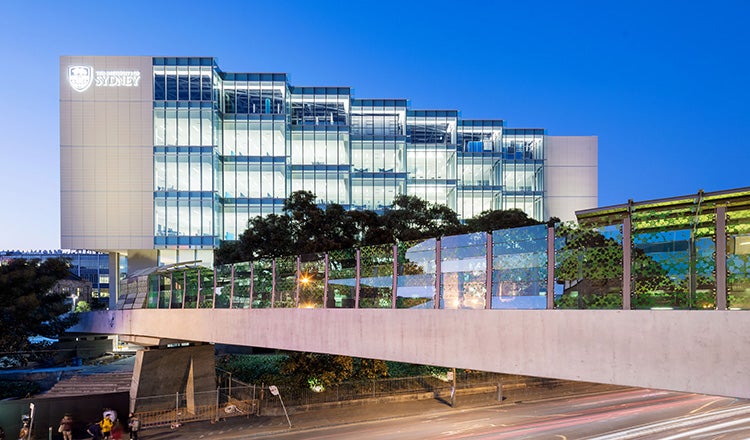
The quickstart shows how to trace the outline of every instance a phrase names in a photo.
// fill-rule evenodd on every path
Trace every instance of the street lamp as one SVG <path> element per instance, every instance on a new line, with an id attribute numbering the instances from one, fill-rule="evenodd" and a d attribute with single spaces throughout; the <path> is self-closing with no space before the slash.
<path id="1" fill-rule="evenodd" d="M 76 302 L 79 296 L 78 293 L 72 293 L 70 296 L 70 297 L 72 301 L 72 305 L 71 312 L 75 312 L 76 304 Z"/>

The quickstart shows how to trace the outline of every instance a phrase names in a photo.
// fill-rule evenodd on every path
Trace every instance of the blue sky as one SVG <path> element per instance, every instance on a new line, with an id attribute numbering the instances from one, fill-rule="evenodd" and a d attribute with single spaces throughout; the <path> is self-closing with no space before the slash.
<path id="1" fill-rule="evenodd" d="M 351 86 L 357 98 L 409 98 L 413 109 L 460 109 L 463 118 L 501 118 L 510 127 L 542 127 L 551 135 L 599 135 L 599 206 L 692 193 L 750 186 L 744 167 L 750 157 L 747 128 L 750 120 L 750 25 L 750 2 L 733 1 L 564 1 L 451 1 L 262 1 L 187 1 L 50 2 L 10 0 L 4 4 L 0 21 L 0 34 L 5 60 L 0 71 L 0 103 L 2 207 L 0 218 L 0 249 L 59 248 L 59 110 L 58 67 L 60 55 L 124 55 L 215 56 L 224 71 L 288 72 L 294 85 Z"/>

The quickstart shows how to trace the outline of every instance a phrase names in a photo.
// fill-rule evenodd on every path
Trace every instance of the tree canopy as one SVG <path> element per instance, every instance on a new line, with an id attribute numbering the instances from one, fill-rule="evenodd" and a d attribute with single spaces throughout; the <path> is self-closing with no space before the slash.
<path id="1" fill-rule="evenodd" d="M 298 191 L 289 195 L 285 200 L 282 213 L 255 217 L 249 220 L 247 229 L 241 234 L 238 241 L 225 241 L 215 253 L 216 263 L 221 264 L 327 251 L 432 238 L 448 235 L 487 231 L 540 224 L 519 209 L 486 211 L 462 224 L 455 212 L 446 205 L 427 202 L 415 196 L 400 195 L 387 207 L 382 215 L 370 210 L 346 210 L 342 205 L 336 204 L 321 205 L 316 202 L 316 196 L 308 191 Z"/>
<path id="2" fill-rule="evenodd" d="M 60 280 L 70 275 L 68 262 L 60 258 L 42 261 L 36 260 L 16 259 L 0 267 L 0 350 L 6 353 L 25 351 L 29 346 L 29 337 L 38 335 L 55 339 L 66 329 L 77 322 L 77 315 L 69 313 L 71 307 L 65 303 L 66 295 L 62 293 L 54 293 L 50 290 Z"/>

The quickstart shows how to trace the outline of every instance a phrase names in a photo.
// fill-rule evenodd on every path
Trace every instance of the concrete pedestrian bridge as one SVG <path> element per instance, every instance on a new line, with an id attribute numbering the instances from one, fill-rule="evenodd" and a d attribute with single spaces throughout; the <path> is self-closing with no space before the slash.
<path id="1" fill-rule="evenodd" d="M 309 255 L 300 255 L 208 268 L 190 263 L 132 270 L 121 286 L 117 302 L 107 311 L 87 313 L 72 331 L 111 334 L 147 346 L 162 347 L 179 342 L 225 344 L 324 353 L 524 375 L 750 398 L 750 240 L 750 187 L 729 192 L 704 193 L 666 200 L 634 203 L 578 213 L 578 225 L 543 225 Z M 146 368 L 147 358 L 143 357 L 135 370 Z"/>

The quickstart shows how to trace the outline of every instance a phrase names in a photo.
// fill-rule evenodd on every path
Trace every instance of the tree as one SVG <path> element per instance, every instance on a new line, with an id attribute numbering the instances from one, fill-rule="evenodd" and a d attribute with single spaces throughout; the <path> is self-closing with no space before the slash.
<path id="1" fill-rule="evenodd" d="M 445 205 L 427 202 L 415 196 L 400 195 L 395 198 L 390 207 L 383 215 L 383 223 L 392 236 L 391 242 L 402 241 L 409 241 L 428 238 L 435 238 L 444 235 L 461 234 L 465 229 L 459 219 L 457 214 Z"/>
<path id="2" fill-rule="evenodd" d="M 487 232 L 496 230 L 538 225 L 542 223 L 529 217 L 525 212 L 519 209 L 511 209 L 509 210 L 495 210 L 485 211 L 473 218 L 466 221 L 466 225 L 470 232 Z"/>
<path id="3" fill-rule="evenodd" d="M 70 307 L 66 302 L 67 296 L 63 293 L 54 293 L 50 290 L 58 281 L 70 276 L 68 262 L 58 258 L 41 262 L 37 259 L 30 260 L 16 259 L 5 265 L 0 266 L 0 350 L 7 352 L 17 352 L 26 351 L 30 345 L 28 338 L 37 335 L 55 339 L 65 330 L 77 322 L 78 318 L 76 314 L 69 313 Z"/>
<path id="4" fill-rule="evenodd" d="M 322 390 L 333 385 L 337 385 L 352 377 L 354 370 L 354 359 L 350 357 L 346 356 L 300 352 L 293 352 L 282 363 L 280 370 L 282 374 L 288 377 L 291 382 L 300 386 L 308 386 L 316 390 Z"/>

